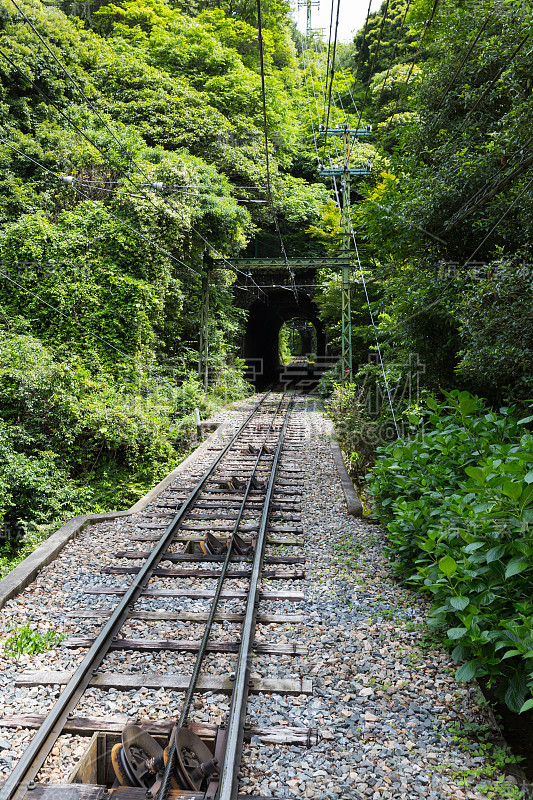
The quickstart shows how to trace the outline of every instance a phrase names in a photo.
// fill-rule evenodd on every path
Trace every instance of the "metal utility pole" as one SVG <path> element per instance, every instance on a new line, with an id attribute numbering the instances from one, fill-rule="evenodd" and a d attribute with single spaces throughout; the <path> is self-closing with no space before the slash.
<path id="1" fill-rule="evenodd" d="M 198 377 L 203 381 L 205 394 L 207 393 L 208 385 L 209 361 L 209 304 L 210 296 L 209 289 L 211 270 L 207 267 L 202 276 L 202 294 L 201 299 L 200 322 L 199 356 L 198 367 Z"/>
<path id="2" fill-rule="evenodd" d="M 347 121 L 344 126 L 326 130 L 322 125 L 320 131 L 320 135 L 343 137 L 343 165 L 336 168 L 327 169 L 319 168 L 319 175 L 339 176 L 341 180 L 342 200 L 341 218 L 342 222 L 342 246 L 343 254 L 341 270 L 342 277 L 341 286 L 341 354 L 342 376 L 343 381 L 351 384 L 353 376 L 352 332 L 351 323 L 351 283 L 350 278 L 351 224 L 350 207 L 351 175 L 369 174 L 371 170 L 370 164 L 363 168 L 351 168 L 351 156 L 352 136 L 369 136 L 371 132 L 371 126 L 355 130 L 350 128 Z"/>
<path id="3" fill-rule="evenodd" d="M 305 7 L 307 8 L 307 16 L 306 33 L 306 37 L 309 38 L 312 32 L 312 21 L 311 17 L 312 13 L 312 7 L 320 8 L 320 4 L 319 0 L 298 0 L 298 8 Z"/>
<path id="4" fill-rule="evenodd" d="M 341 324 L 342 330 L 341 334 L 342 346 L 342 379 L 348 383 L 352 382 L 353 357 L 352 348 L 351 301 L 350 266 L 348 259 L 342 266 L 341 307 L 342 305 Z M 341 178 L 342 192 L 342 238 L 344 254 L 348 254 L 350 250 L 351 229 L 350 204 L 351 177 L 350 172 L 351 137 L 347 123 L 345 122 L 343 142 L 344 171 Z"/>

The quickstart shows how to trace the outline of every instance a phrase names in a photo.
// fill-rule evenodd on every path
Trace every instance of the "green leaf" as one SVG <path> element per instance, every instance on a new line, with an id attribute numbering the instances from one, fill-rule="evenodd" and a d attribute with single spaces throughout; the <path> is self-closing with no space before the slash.
<path id="1" fill-rule="evenodd" d="M 533 708 L 533 698 L 531 698 L 525 702 L 521 707 L 519 713 L 523 713 Z"/>
<path id="2" fill-rule="evenodd" d="M 463 548 L 465 552 L 469 554 L 480 548 L 484 546 L 485 544 L 484 542 L 477 541 L 473 542 L 472 542 Z"/>
<path id="3" fill-rule="evenodd" d="M 447 554 L 438 562 L 439 569 L 448 577 L 452 575 L 457 571 L 458 567 L 457 563 L 455 561 L 451 556 Z"/>
<path id="4" fill-rule="evenodd" d="M 505 694 L 505 702 L 510 709 L 516 713 L 519 713 L 525 702 L 525 697 L 528 690 L 525 675 L 522 673 L 516 673 L 511 679 L 507 690 Z"/>
<path id="5" fill-rule="evenodd" d="M 518 556 L 518 559 L 513 559 L 509 562 L 507 567 L 505 571 L 505 579 L 509 578 L 524 571 L 528 567 L 528 563 L 523 561 Z"/>
<path id="6" fill-rule="evenodd" d="M 467 632 L 467 628 L 463 627 L 459 627 L 455 628 L 452 628 L 447 631 L 448 638 L 453 640 L 458 639 L 465 635 Z"/>
<path id="7" fill-rule="evenodd" d="M 486 559 L 487 563 L 490 563 L 497 560 L 501 558 L 505 555 L 507 549 L 505 545 L 499 545 L 492 548 L 488 551 L 486 555 Z"/>
<path id="8" fill-rule="evenodd" d="M 468 656 L 469 652 L 469 648 L 462 644 L 458 644 L 453 650 L 451 654 L 453 660 L 457 662 L 463 660 Z"/>
<path id="9" fill-rule="evenodd" d="M 450 603 L 452 607 L 458 610 L 464 610 L 469 604 L 469 599 L 465 597 L 461 596 L 450 597 Z"/>
<path id="10" fill-rule="evenodd" d="M 485 484 L 485 477 L 483 471 L 477 467 L 469 466 L 465 468 L 465 473 L 470 477 L 474 479 L 477 483 L 481 484 Z"/>
<path id="11" fill-rule="evenodd" d="M 522 483 L 515 482 L 511 481 L 505 481 L 502 487 L 502 493 L 504 494 L 512 500 L 518 500 L 522 492 Z"/>
<path id="12" fill-rule="evenodd" d="M 511 649 L 513 650 L 506 651 L 504 655 L 502 656 L 502 660 L 505 659 L 518 655 L 520 655 L 520 651 L 515 649 Z"/>
<path id="13" fill-rule="evenodd" d="M 518 424 L 521 425 L 525 425 L 530 423 L 533 422 L 533 416 L 528 416 L 530 417 L 523 418 L 518 421 Z"/>
<path id="14" fill-rule="evenodd" d="M 532 484 L 533 482 L 533 469 L 526 474 L 524 479 L 527 484 Z"/>
<path id="15" fill-rule="evenodd" d="M 520 498 L 520 509 L 525 507 L 533 502 L 533 484 L 527 486 L 522 492 Z"/>
<path id="16" fill-rule="evenodd" d="M 467 681 L 471 680 L 476 676 L 477 672 L 477 661 L 473 660 L 464 664 L 456 671 L 455 676 L 458 681 Z"/>

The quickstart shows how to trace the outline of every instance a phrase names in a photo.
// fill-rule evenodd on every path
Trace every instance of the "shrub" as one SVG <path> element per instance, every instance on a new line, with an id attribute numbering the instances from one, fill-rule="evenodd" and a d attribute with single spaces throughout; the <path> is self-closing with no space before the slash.
<path id="1" fill-rule="evenodd" d="M 525 700 L 533 690 L 533 530 L 533 437 L 524 426 L 533 418 L 518 420 L 507 410 L 491 411 L 482 400 L 465 392 L 451 392 L 443 403 L 427 400 L 429 414 L 418 420 L 411 436 L 379 450 L 380 457 L 370 474 L 370 489 L 377 510 L 387 529 L 388 551 L 397 572 L 412 585 L 433 595 L 432 624 L 446 627 L 449 643 L 454 645 L 452 656 L 457 661 L 465 661 L 456 674 L 459 681 L 486 676 L 514 712 L 533 708 L 533 698 Z"/>

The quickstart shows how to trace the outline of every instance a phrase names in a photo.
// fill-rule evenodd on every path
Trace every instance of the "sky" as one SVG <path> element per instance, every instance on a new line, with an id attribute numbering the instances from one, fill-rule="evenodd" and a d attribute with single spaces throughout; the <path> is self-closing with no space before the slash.
<path id="1" fill-rule="evenodd" d="M 345 44 L 353 40 L 353 34 L 364 25 L 368 8 L 368 0 L 341 0 L 339 20 L 338 39 Z M 325 28 L 325 40 L 328 40 L 331 15 L 331 0 L 320 0 L 319 7 L 312 6 L 312 28 Z M 299 29 L 305 33 L 307 13 L 306 7 L 300 7 L 295 13 Z M 382 0 L 372 0 L 371 11 L 377 11 L 382 4 Z M 297 4 L 297 0 L 292 0 L 294 8 Z M 335 17 L 336 18 L 337 5 L 335 1 Z M 335 19 L 333 24 L 335 27 Z"/>

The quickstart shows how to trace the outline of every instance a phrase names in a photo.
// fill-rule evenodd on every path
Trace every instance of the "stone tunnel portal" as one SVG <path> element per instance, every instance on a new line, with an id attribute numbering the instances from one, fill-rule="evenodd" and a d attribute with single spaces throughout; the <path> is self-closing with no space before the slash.
<path id="1" fill-rule="evenodd" d="M 263 389 L 278 378 L 280 369 L 279 350 L 279 332 L 282 325 L 289 320 L 296 318 L 309 320 L 314 326 L 316 331 L 317 358 L 325 357 L 326 339 L 323 324 L 319 318 L 317 306 L 306 292 L 298 291 L 298 302 L 291 289 L 270 289 L 266 299 L 256 300 L 250 307 L 243 347 L 243 355 L 251 369 L 251 376 L 258 390 Z"/>

